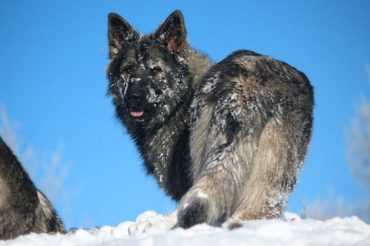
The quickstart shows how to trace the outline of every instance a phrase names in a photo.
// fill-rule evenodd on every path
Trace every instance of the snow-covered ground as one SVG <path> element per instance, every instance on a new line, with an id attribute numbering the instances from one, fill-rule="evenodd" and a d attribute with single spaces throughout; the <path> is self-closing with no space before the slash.
<path id="1" fill-rule="evenodd" d="M 42 246 L 61 245 L 65 246 L 72 245 L 143 245 L 147 246 L 154 245 L 189 245 L 193 246 L 200 245 L 234 245 L 292 245 L 296 246 L 305 245 L 370 245 L 370 226 L 356 217 L 342 218 L 335 218 L 324 221 L 308 219 L 301 219 L 298 215 L 291 213 L 285 213 L 282 219 L 268 220 L 248 221 L 244 222 L 238 226 L 233 226 L 227 223 L 221 227 L 217 228 L 202 224 L 186 230 L 180 228 L 172 229 L 176 222 L 176 213 L 165 216 L 149 211 L 139 216 L 135 222 L 123 222 L 116 227 L 106 226 L 99 229 L 80 229 L 65 235 L 30 234 L 30 235 L 21 236 L 14 240 L 4 241 L 0 241 L 0 245 L 33 245 Z"/>

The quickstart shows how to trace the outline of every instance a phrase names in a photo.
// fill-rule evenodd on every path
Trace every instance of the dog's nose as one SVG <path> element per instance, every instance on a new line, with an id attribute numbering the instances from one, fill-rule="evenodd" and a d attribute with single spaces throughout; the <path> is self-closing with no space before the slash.
<path id="1" fill-rule="evenodd" d="M 128 98 L 129 100 L 140 101 L 141 99 L 142 98 L 140 94 L 132 94 L 128 95 Z"/>
<path id="2" fill-rule="evenodd" d="M 127 99 L 129 102 L 136 103 L 142 102 L 144 98 L 144 94 L 139 91 L 129 91 L 127 94 Z"/>

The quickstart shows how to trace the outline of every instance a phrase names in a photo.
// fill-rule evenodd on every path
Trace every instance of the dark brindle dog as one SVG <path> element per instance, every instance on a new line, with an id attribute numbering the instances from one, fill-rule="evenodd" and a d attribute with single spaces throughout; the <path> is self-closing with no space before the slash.
<path id="1" fill-rule="evenodd" d="M 178 213 L 178 225 L 186 228 L 198 223 L 205 222 L 214 225 L 220 224 L 227 219 L 238 220 L 279 217 L 293 189 L 304 160 L 312 131 L 313 111 L 313 89 L 305 75 L 286 63 L 249 51 L 242 50 L 235 52 L 217 64 L 212 65 L 208 58 L 190 47 L 186 39 L 186 30 L 181 12 L 175 11 L 165 21 L 154 34 L 143 36 L 138 34 L 129 23 L 117 14 L 109 14 L 109 56 L 111 60 L 107 71 L 109 82 L 109 93 L 113 98 L 117 116 L 126 127 L 140 151 L 148 172 L 155 175 L 159 184 L 171 197 L 180 202 Z"/>

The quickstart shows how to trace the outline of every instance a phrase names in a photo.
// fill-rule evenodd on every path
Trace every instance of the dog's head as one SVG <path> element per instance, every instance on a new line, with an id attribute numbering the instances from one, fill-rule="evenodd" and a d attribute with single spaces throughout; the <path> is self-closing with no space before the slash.
<path id="1" fill-rule="evenodd" d="M 109 57 L 111 60 L 107 71 L 109 82 L 108 93 L 113 97 L 113 101 L 116 107 L 117 116 L 121 119 L 126 126 L 139 126 L 143 124 L 148 124 L 163 123 L 181 107 L 191 97 L 191 76 L 186 60 L 188 52 L 188 45 L 186 41 L 186 32 L 183 17 L 180 11 L 174 11 L 154 33 L 149 35 L 140 36 L 129 23 L 117 14 L 110 14 L 108 27 L 109 49 Z"/>

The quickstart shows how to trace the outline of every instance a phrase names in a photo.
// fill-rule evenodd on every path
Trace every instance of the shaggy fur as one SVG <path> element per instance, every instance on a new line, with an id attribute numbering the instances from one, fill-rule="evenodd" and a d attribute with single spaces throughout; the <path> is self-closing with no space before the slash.
<path id="1" fill-rule="evenodd" d="M 139 149 L 148 173 L 155 175 L 159 184 L 171 197 L 180 202 L 178 213 L 178 225 L 186 228 L 198 223 L 206 222 L 212 225 L 217 225 L 228 219 L 239 220 L 265 218 L 275 218 L 280 215 L 293 189 L 306 154 L 312 130 L 313 112 L 313 89 L 305 75 L 286 63 L 250 51 L 242 50 L 235 52 L 217 64 L 212 65 L 209 59 L 201 53 L 191 48 L 186 40 L 186 31 L 183 17 L 180 11 L 174 11 L 154 33 L 144 36 L 139 35 L 126 20 L 116 14 L 110 14 L 108 29 L 110 62 L 107 73 L 109 81 L 108 93 L 112 96 L 117 116 L 126 127 Z"/>
<path id="2" fill-rule="evenodd" d="M 33 232 L 39 233 L 46 232 L 65 232 L 63 223 L 58 217 L 54 209 L 51 204 L 42 192 L 35 188 L 33 183 L 15 156 L 0 137 L 0 239 L 11 239 L 21 235 Z"/>

